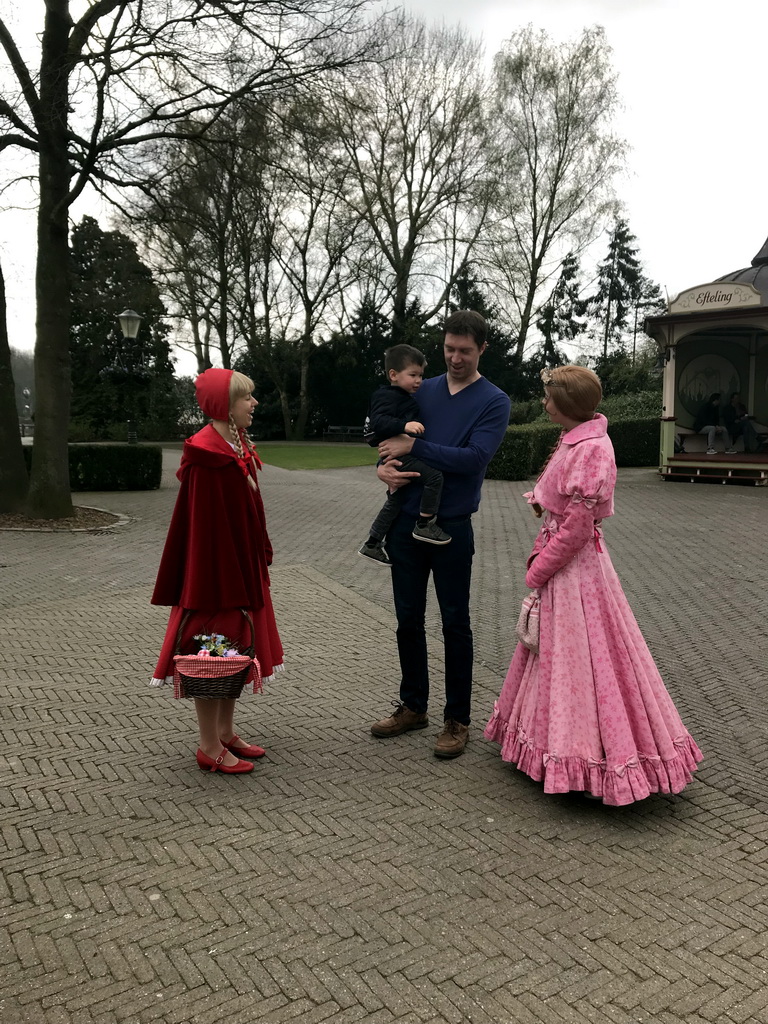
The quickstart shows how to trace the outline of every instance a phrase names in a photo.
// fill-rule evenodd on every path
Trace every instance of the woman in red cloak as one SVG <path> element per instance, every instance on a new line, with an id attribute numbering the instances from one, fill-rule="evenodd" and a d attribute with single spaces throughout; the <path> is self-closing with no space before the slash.
<path id="1" fill-rule="evenodd" d="M 273 559 L 257 477 L 262 462 L 245 434 L 257 402 L 252 396 L 253 382 L 243 374 L 213 367 L 196 378 L 197 401 L 212 422 L 186 441 L 178 474 L 181 485 L 161 560 L 152 604 L 173 606 L 152 685 L 159 686 L 173 682 L 174 654 L 196 654 L 195 634 L 221 633 L 240 651 L 251 645 L 251 628 L 242 610 L 248 611 L 254 626 L 255 654 L 267 682 L 283 667 L 283 652 L 273 613 L 268 567 Z M 263 756 L 264 748 L 246 743 L 234 732 L 235 699 L 194 698 L 200 736 L 197 758 L 200 769 L 240 774 L 254 769 L 250 760 Z M 184 619 L 179 645 L 176 638 Z"/>

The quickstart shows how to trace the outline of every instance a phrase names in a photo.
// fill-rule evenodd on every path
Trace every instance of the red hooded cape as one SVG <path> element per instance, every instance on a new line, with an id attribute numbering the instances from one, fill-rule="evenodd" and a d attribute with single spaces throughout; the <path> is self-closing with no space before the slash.
<path id="1" fill-rule="evenodd" d="M 208 425 L 185 442 L 181 464 L 177 474 L 181 484 L 163 553 L 151 603 L 194 609 L 261 608 L 264 604 L 264 594 L 269 584 L 268 566 L 272 559 L 272 551 L 266 529 L 264 510 L 260 492 L 252 487 L 234 450 L 212 426 Z M 249 475 L 256 479 L 255 463 L 251 460 Z"/>

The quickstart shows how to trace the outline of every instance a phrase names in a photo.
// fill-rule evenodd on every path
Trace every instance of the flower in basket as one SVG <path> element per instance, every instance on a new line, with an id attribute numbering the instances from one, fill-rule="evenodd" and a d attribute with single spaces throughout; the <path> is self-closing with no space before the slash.
<path id="1" fill-rule="evenodd" d="M 240 652 L 231 645 L 231 641 L 223 635 L 214 633 L 209 635 L 200 634 L 194 636 L 194 639 L 199 642 L 198 657 L 236 657 L 240 656 Z"/>

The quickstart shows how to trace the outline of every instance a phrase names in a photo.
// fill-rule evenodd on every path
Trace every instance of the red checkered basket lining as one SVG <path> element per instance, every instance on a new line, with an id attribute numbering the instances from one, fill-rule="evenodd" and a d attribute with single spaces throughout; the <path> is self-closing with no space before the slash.
<path id="1" fill-rule="evenodd" d="M 200 657 L 193 655 L 175 655 L 174 687 L 177 696 L 215 699 L 230 698 L 239 698 L 245 685 L 253 681 L 255 691 L 261 689 L 261 673 L 258 661 L 254 658 L 247 656 L 219 657 Z"/>
<path id="2" fill-rule="evenodd" d="M 253 654 L 255 634 L 251 616 L 245 609 L 241 609 L 249 624 L 251 633 L 251 645 L 248 651 L 240 655 L 229 657 L 186 655 L 176 654 L 174 658 L 174 692 L 176 697 L 187 698 L 226 699 L 239 698 L 245 685 L 252 682 L 254 693 L 262 690 L 262 676 L 260 664 Z M 176 645 L 177 652 L 189 613 L 185 613 L 179 628 Z"/>

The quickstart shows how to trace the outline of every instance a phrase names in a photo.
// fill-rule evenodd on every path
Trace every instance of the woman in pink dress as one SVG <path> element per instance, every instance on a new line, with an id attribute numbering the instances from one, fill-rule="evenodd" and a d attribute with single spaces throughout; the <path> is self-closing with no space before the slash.
<path id="1" fill-rule="evenodd" d="M 610 805 L 626 805 L 655 793 L 679 793 L 690 781 L 702 754 L 686 729 L 661 678 L 620 585 L 603 540 L 600 522 L 612 514 L 616 466 L 605 417 L 595 411 L 603 394 L 599 379 L 591 370 L 574 365 L 541 371 L 545 389 L 544 408 L 551 421 L 564 427 L 557 446 L 527 499 L 537 516 L 546 516 L 527 563 L 526 584 L 540 592 L 540 633 L 538 654 L 519 643 L 484 736 L 501 744 L 501 756 L 535 780 L 544 782 L 545 794 L 581 791 Z"/>

